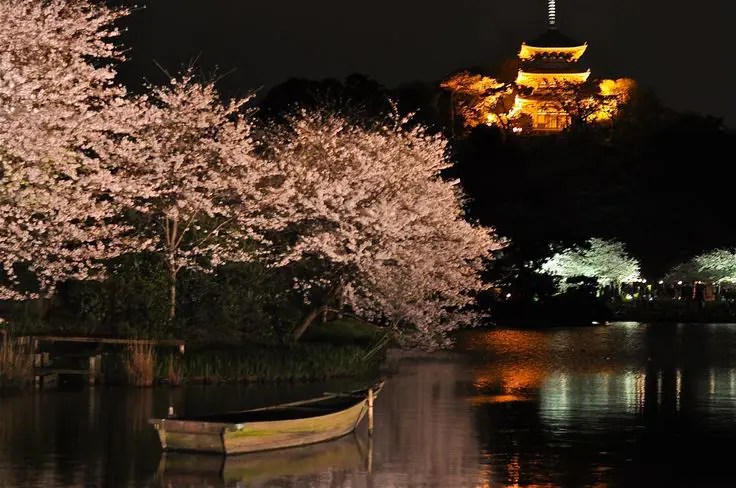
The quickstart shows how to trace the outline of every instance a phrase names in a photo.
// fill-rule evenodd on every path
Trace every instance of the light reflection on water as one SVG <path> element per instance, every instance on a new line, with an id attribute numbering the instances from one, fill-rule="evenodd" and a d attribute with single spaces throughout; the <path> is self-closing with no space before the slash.
<path id="1" fill-rule="evenodd" d="M 308 448 L 227 459 L 160 455 L 156 437 L 146 421 L 152 415 L 164 415 L 170 403 L 184 414 L 258 406 L 353 386 L 350 381 L 325 384 L 126 391 L 110 389 L 39 393 L 0 400 L 0 487 L 210 487 L 356 487 L 641 486 L 733 486 L 736 480 L 729 463 L 718 462 L 722 453 L 731 452 L 736 433 L 736 326 L 658 324 L 649 326 L 628 323 L 592 328 L 575 328 L 544 331 L 497 330 L 468 332 L 459 339 L 458 354 L 401 361 L 376 402 L 376 436 L 369 440 L 363 425 L 357 435 Z"/>

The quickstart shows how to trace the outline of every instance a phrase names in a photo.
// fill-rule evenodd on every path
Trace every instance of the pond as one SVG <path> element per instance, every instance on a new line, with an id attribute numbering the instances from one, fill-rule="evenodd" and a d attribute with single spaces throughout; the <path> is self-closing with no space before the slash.
<path id="1" fill-rule="evenodd" d="M 363 423 L 357 433 L 332 443 L 238 459 L 161 454 L 155 434 L 146 419 L 165 415 L 170 404 L 180 413 L 201 413 L 259 406 L 356 386 L 350 381 L 262 386 L 192 387 L 176 389 L 130 390 L 113 388 L 36 392 L 0 400 L 0 487 L 332 487 L 667 486 L 736 485 L 729 455 L 736 440 L 736 325 L 618 323 L 605 326 L 543 330 L 499 329 L 462 333 L 455 352 L 428 356 L 417 355 L 391 362 L 392 372 L 376 404 L 375 435 L 369 440 Z"/>

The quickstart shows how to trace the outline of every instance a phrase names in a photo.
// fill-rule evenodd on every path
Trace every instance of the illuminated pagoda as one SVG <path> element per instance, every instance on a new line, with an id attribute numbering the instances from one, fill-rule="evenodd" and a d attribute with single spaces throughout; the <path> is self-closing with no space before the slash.
<path id="1" fill-rule="evenodd" d="M 636 83 L 629 78 L 611 79 L 590 79 L 590 70 L 580 68 L 579 62 L 587 48 L 587 43 L 580 43 L 560 33 L 556 26 L 556 0 L 548 0 L 548 31 L 536 39 L 522 43 L 518 56 L 520 67 L 514 82 L 504 81 L 482 74 L 463 71 L 454 74 L 441 83 L 441 87 L 452 92 L 453 109 L 462 116 L 466 127 L 482 125 L 495 126 L 512 133 L 553 134 L 562 131 L 573 123 L 600 124 L 612 121 L 628 98 Z"/>
<path id="2" fill-rule="evenodd" d="M 559 97 L 561 87 L 580 85 L 588 80 L 591 70 L 582 70 L 579 65 L 579 61 L 587 49 L 587 43 L 580 43 L 560 33 L 556 23 L 556 0 L 548 0 L 548 31 L 534 40 L 522 43 L 519 58 L 521 66 L 515 83 L 521 91 L 516 100 L 515 112 L 530 115 L 532 123 L 531 129 L 535 132 L 559 132 L 570 124 L 570 116 L 564 109 Z"/>

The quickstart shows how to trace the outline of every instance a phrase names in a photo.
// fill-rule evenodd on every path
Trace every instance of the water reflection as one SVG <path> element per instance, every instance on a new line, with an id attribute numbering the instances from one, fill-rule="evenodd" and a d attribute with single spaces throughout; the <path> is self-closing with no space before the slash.
<path id="1" fill-rule="evenodd" d="M 352 471 L 360 471 L 367 468 L 372 454 L 371 439 L 366 442 L 357 435 L 352 434 L 335 441 L 279 451 L 255 453 L 244 456 L 235 456 L 227 457 L 178 453 L 167 453 L 162 455 L 157 476 L 162 487 L 171 488 L 206 487 L 263 486 L 275 481 L 316 479 L 329 473 L 330 478 L 345 477 L 346 473 Z"/>
<path id="2" fill-rule="evenodd" d="M 649 326 L 616 324 L 608 327 L 554 330 L 545 332 L 502 330 L 466 336 L 462 346 L 474 355 L 474 384 L 483 396 L 516 393 L 516 399 L 502 407 L 493 402 L 479 406 L 478 417 L 491 474 L 509 485 L 600 486 L 658 486 L 663 483 L 678 486 L 681 478 L 687 483 L 700 484 L 709 479 L 732 480 L 736 477 L 729 465 L 716 462 L 736 437 L 735 396 L 736 327 L 702 325 L 664 324 Z M 519 401 L 518 392 L 523 392 L 526 401 Z"/>
<path id="3" fill-rule="evenodd" d="M 376 402 L 375 436 L 369 440 L 365 428 L 334 443 L 226 459 L 162 454 L 148 417 L 164 415 L 171 404 L 181 413 L 190 414 L 253 407 L 302 398 L 323 392 L 357 387 L 349 381 L 319 384 L 156 390 L 91 389 L 74 392 L 42 392 L 0 400 L 0 487 L 276 487 L 357 488 L 384 487 L 629 486 L 733 485 L 736 479 L 729 463 L 719 463 L 721 453 L 731 451 L 736 434 L 736 327 L 665 324 L 650 326 L 620 324 L 605 327 L 535 331 L 496 330 L 471 332 L 460 340 L 460 355 L 401 361 Z"/>
<path id="4" fill-rule="evenodd" d="M 140 390 L 121 396 L 99 395 L 95 392 L 56 392 L 52 394 L 34 394 L 5 398 L 0 403 L 0 487 L 98 486 L 123 486 L 136 477 L 150 473 L 157 463 L 158 452 L 150 442 L 150 433 L 145 421 L 151 409 L 152 390 Z"/>
<path id="5" fill-rule="evenodd" d="M 478 434 L 474 422 L 472 405 L 463 399 L 472 380 L 468 366 L 461 362 L 439 361 L 425 361 L 403 364 L 399 375 L 391 378 L 384 387 L 385 397 L 377 404 L 376 445 L 375 471 L 373 478 L 375 486 L 474 486 L 483 482 Z"/>

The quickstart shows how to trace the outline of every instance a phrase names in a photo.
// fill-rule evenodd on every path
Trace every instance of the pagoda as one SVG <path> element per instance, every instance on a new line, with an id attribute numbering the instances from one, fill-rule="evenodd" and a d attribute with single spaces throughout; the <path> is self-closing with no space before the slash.
<path id="1" fill-rule="evenodd" d="M 548 0 L 548 31 L 537 38 L 523 43 L 519 52 L 520 68 L 515 82 L 520 91 L 513 111 L 531 116 L 531 130 L 538 133 L 549 132 L 559 132 L 570 124 L 570 116 L 564 109 L 559 97 L 561 88 L 578 85 L 587 82 L 591 72 L 580 68 L 579 61 L 587 49 L 587 43 L 581 43 L 564 35 L 557 29 L 555 0 Z"/>

